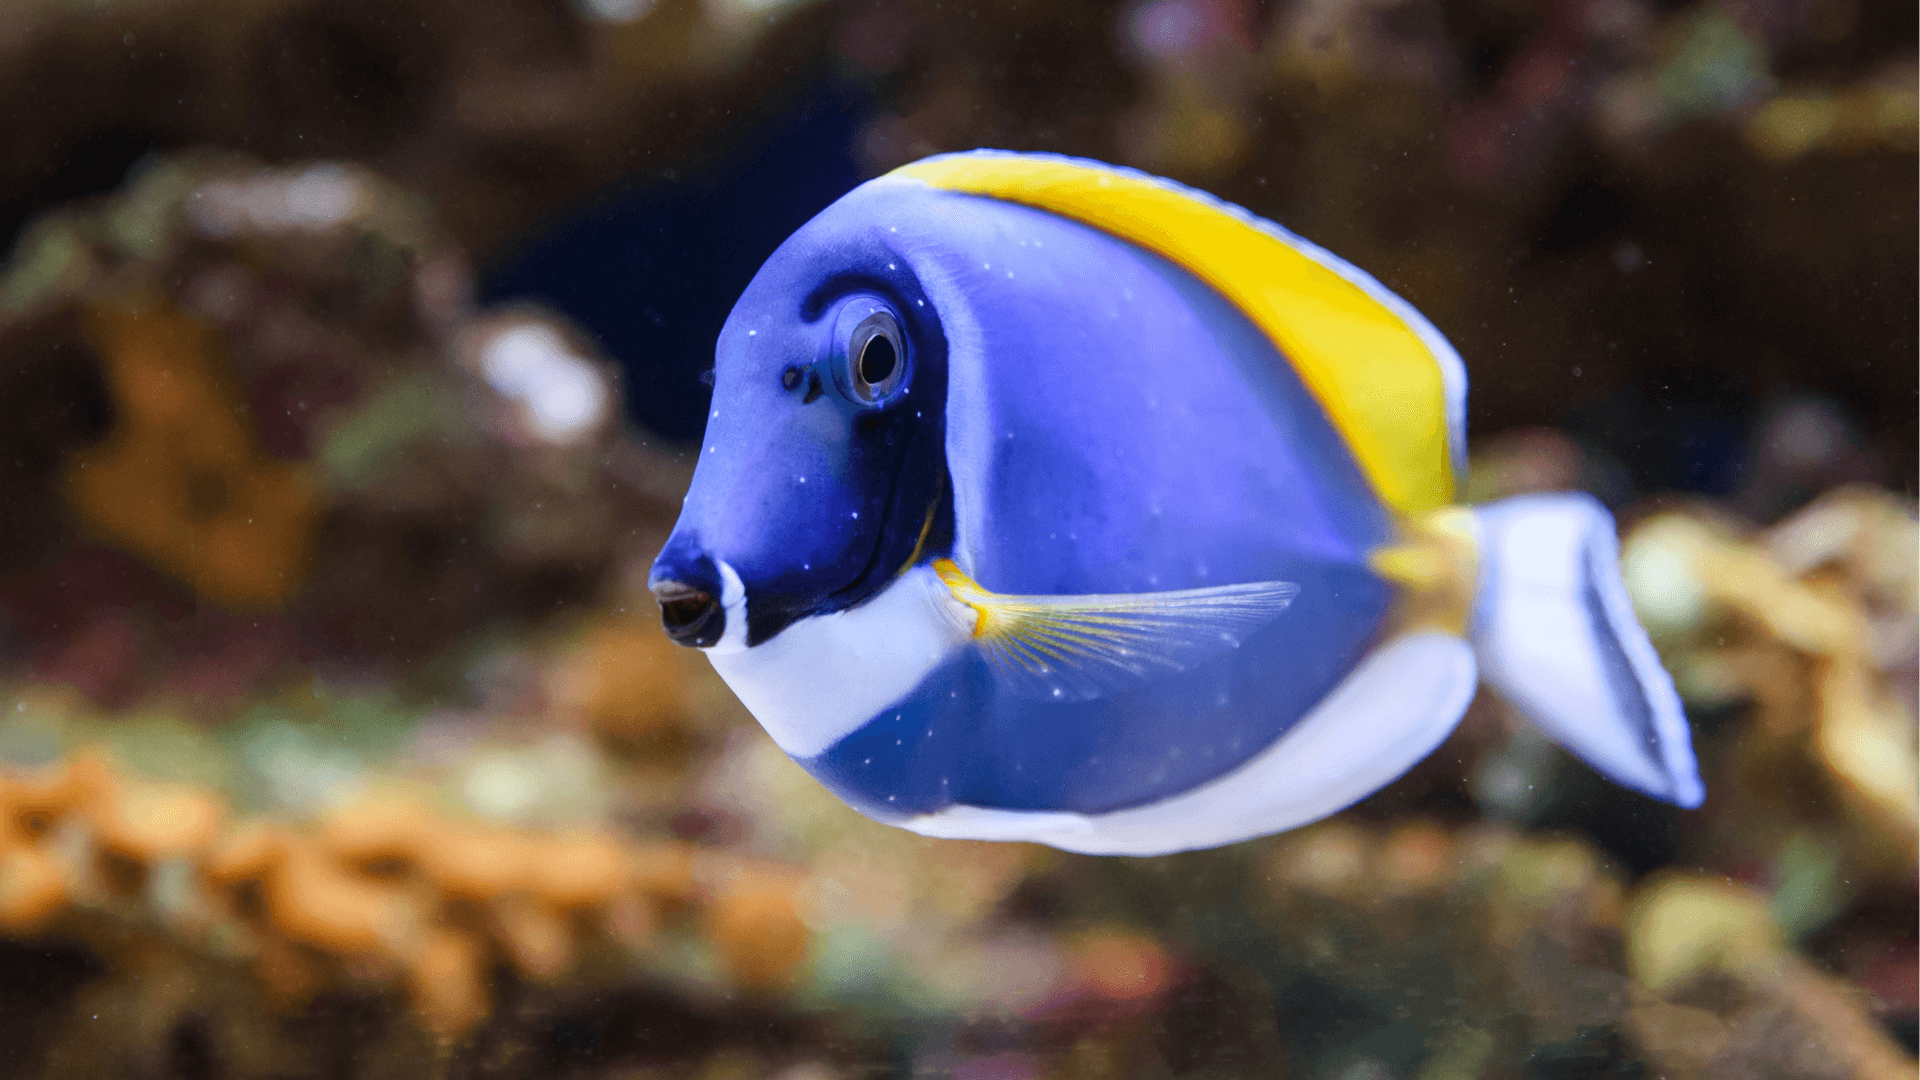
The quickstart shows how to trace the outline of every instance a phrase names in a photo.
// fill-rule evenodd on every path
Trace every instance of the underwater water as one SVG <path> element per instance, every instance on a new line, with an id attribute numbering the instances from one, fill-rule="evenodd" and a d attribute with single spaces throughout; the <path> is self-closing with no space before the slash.
<path id="1" fill-rule="evenodd" d="M 1916 12 L 1893 0 L 1477 0 L 1455 5 L 1179 0 L 1055 3 L 810 0 L 35 0 L 0 17 L 0 218 L 9 236 L 0 270 L 0 1080 L 445 1077 L 1467 1080 L 1916 1076 L 1920 527 L 1916 527 Z M 1484 688 L 1440 749 L 1358 805 L 1296 831 L 1152 859 L 1078 855 L 1034 844 L 929 839 L 860 817 L 783 754 L 699 655 L 668 640 L 647 577 L 686 495 L 711 403 L 714 340 L 737 296 L 785 236 L 858 183 L 928 154 L 983 146 L 1082 155 L 1170 177 L 1249 208 L 1350 261 L 1417 306 L 1459 350 L 1469 374 L 1467 502 L 1561 489 L 1591 492 L 1619 521 L 1623 580 L 1683 700 L 1708 799 L 1686 811 L 1607 783 Z"/>

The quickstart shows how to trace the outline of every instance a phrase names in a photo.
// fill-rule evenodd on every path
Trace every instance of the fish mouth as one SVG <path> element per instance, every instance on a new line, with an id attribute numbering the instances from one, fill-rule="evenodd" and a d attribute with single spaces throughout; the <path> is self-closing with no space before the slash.
<path id="1" fill-rule="evenodd" d="M 719 598 L 707 591 L 681 582 L 669 580 L 655 583 L 651 588 L 661 609 L 663 628 L 670 639 L 680 645 L 704 648 L 719 643 L 724 633 L 726 620 L 724 608 Z"/>

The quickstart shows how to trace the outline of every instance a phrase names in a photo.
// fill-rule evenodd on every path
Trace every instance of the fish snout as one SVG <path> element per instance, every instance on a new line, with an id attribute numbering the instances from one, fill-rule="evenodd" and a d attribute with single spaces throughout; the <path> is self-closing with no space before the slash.
<path id="1" fill-rule="evenodd" d="M 671 548 L 655 562 L 648 586 L 661 608 L 663 629 L 671 639 L 681 645 L 705 648 L 720 643 L 726 629 L 726 611 L 723 603 L 721 579 L 713 559 L 707 557 L 675 558 Z"/>

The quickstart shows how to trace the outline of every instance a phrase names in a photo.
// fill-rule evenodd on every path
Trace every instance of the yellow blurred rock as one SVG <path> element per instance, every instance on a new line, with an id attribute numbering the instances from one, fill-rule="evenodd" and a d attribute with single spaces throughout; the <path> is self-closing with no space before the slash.
<path id="1" fill-rule="evenodd" d="M 1878 149 L 1913 151 L 1916 127 L 1920 122 L 1920 96 L 1913 90 L 1914 74 L 1910 66 L 1899 78 L 1884 85 L 1868 82 L 1834 91 L 1821 89 L 1778 94 L 1755 111 L 1746 126 L 1747 141 L 1759 152 L 1773 159 L 1791 159 L 1813 151 L 1856 153 Z"/>
<path id="2" fill-rule="evenodd" d="M 1626 915 L 1627 968 L 1640 983 L 1658 994 L 1706 968 L 1732 969 L 1771 958 L 1785 949 L 1783 936 L 1771 916 L 1765 898 L 1744 887 L 1722 880 L 1671 873 L 1657 876 L 1639 889 Z"/>
<path id="3" fill-rule="evenodd" d="M 1762 896 L 1728 881 L 1667 872 L 1650 880 L 1636 895 L 1626 926 L 1629 968 L 1644 987 L 1665 1000 L 1641 999 L 1625 1017 L 1627 1029 L 1659 1072 L 1675 1080 L 1712 1076 L 1846 1076 L 1870 1080 L 1914 1080 L 1920 1074 L 1912 1057 L 1895 1044 L 1858 989 L 1816 968 L 1789 949 Z"/>
<path id="4" fill-rule="evenodd" d="M 1366 891 L 1366 875 L 1370 853 L 1370 839 L 1364 831 L 1348 822 L 1336 820 L 1312 826 L 1283 838 L 1267 861 L 1267 880 L 1279 896 L 1297 890 L 1305 893 L 1336 897 L 1352 896 Z"/>
<path id="5" fill-rule="evenodd" d="M 1657 1060 L 1667 1080 L 1696 1080 L 1707 1076 L 1711 1060 L 1726 1047 L 1731 1037 L 1725 1022 L 1707 1010 L 1658 1002 L 1649 1002 L 1632 1008 L 1624 1018 L 1626 1027 L 1644 1052 Z"/>
<path id="6" fill-rule="evenodd" d="M 1903 673 L 1911 670 L 1920 640 L 1914 633 L 1916 572 L 1911 565 L 1920 537 L 1910 502 L 1872 488 L 1854 487 L 1830 493 L 1757 538 L 1742 537 L 1726 524 L 1685 512 L 1661 513 L 1636 527 L 1623 548 L 1623 567 L 1636 604 L 1686 696 L 1709 690 L 1712 699 L 1751 700 L 1755 706 L 1749 735 L 1738 747 L 1743 779 L 1729 786 L 1709 777 L 1709 790 L 1724 799 L 1778 797 L 1782 770 L 1800 762 L 1821 774 L 1853 816 L 1863 872 L 1909 880 L 1920 862 L 1920 736 Z"/>

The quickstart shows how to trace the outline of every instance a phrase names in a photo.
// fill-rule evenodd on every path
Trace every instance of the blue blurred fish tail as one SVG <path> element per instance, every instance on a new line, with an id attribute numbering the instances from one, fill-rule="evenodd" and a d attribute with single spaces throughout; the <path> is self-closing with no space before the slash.
<path id="1" fill-rule="evenodd" d="M 1601 504 L 1585 494 L 1524 495 L 1473 509 L 1480 563 L 1478 593 L 1469 633 L 1482 677 L 1542 730 L 1588 764 L 1623 785 L 1688 809 L 1700 805 L 1704 794 L 1681 701 L 1636 615 L 1619 570 L 1619 551 L 1613 518 Z"/>

